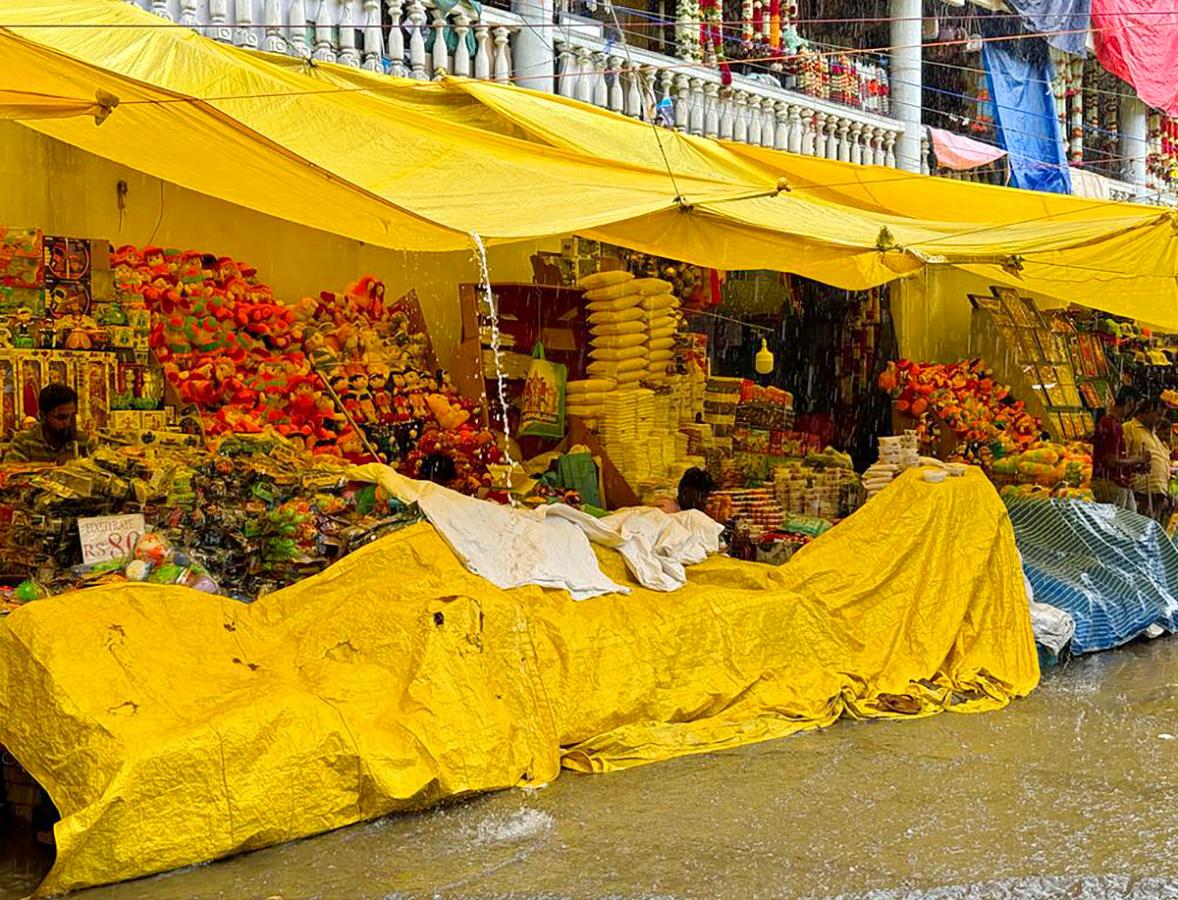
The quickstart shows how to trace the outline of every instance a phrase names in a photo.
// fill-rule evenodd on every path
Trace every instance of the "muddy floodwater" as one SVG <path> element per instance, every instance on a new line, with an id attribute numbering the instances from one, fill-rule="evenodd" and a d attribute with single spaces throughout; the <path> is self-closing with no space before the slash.
<path id="1" fill-rule="evenodd" d="M 1178 897 L 1178 638 L 1166 638 L 1076 661 L 1048 673 L 1035 695 L 995 714 L 941 716 L 910 722 L 842 722 L 827 730 L 719 754 L 687 758 L 610 775 L 565 775 L 543 791 L 500 793 L 420 815 L 396 817 L 211 865 L 75 895 L 81 900 L 177 900 L 181 898 L 371 898 L 431 896 L 602 897 L 734 897 L 831 896 L 884 898 L 1099 897 Z M 10 852 L 0 871 L 0 898 L 16 898 L 35 880 L 36 859 Z"/>

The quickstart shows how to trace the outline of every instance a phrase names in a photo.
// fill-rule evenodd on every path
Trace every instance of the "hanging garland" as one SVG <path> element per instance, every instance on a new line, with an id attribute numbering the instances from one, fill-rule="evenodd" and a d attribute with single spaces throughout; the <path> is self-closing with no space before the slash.
<path id="1" fill-rule="evenodd" d="M 678 0 L 676 12 L 676 51 L 679 59 L 689 62 L 698 62 L 705 61 L 705 50 L 702 39 L 701 0 Z"/>
<path id="2" fill-rule="evenodd" d="M 720 69 L 722 85 L 729 86 L 732 80 L 731 71 L 725 53 L 723 31 L 723 13 L 722 0 L 701 0 L 700 4 L 702 19 L 699 31 L 699 42 L 702 48 L 704 61 L 707 66 Z"/>

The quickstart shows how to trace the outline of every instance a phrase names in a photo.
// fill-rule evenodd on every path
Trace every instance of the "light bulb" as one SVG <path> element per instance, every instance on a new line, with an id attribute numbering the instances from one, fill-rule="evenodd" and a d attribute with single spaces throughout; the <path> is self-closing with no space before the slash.
<path id="1" fill-rule="evenodd" d="M 762 375 L 766 375 L 772 372 L 775 364 L 774 355 L 768 348 L 766 339 L 762 338 L 760 350 L 755 354 L 755 369 L 758 374 Z"/>

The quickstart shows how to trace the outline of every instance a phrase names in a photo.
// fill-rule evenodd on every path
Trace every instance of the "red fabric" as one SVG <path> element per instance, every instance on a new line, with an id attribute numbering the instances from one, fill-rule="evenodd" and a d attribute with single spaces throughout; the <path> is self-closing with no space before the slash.
<path id="1" fill-rule="evenodd" d="M 1134 86 L 1140 98 L 1148 105 L 1178 116 L 1178 10 L 1170 3 L 1159 4 L 1157 0 L 1092 0 L 1091 14 L 1097 58 L 1106 69 Z"/>
<path id="2" fill-rule="evenodd" d="M 1098 422 L 1093 441 L 1093 478 L 1105 478 L 1122 487 L 1130 487 L 1132 483 L 1132 474 L 1127 467 L 1109 466 L 1105 462 L 1125 458 L 1125 452 L 1122 423 L 1114 415 L 1106 414 Z"/>

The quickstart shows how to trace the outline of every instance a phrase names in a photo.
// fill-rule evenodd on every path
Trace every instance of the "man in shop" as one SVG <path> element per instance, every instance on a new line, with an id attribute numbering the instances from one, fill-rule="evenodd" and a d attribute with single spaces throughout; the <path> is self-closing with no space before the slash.
<path id="1" fill-rule="evenodd" d="M 694 467 L 687 470 L 681 478 L 675 498 L 660 498 L 655 501 L 654 506 L 669 514 L 695 509 L 706 512 L 710 496 L 714 488 L 714 484 L 710 476 L 705 470 Z"/>
<path id="2" fill-rule="evenodd" d="M 71 388 L 61 383 L 51 383 L 42 389 L 38 398 L 39 416 L 37 423 L 16 434 L 4 457 L 4 462 L 52 463 L 58 465 L 89 454 L 90 446 L 88 438 L 77 429 L 77 393 Z"/>
<path id="3" fill-rule="evenodd" d="M 1131 386 L 1122 386 L 1116 395 L 1113 405 L 1100 420 L 1097 426 L 1093 442 L 1093 477 L 1092 486 L 1094 497 L 1098 502 L 1111 504 L 1130 511 L 1136 511 L 1136 503 L 1132 487 L 1134 473 L 1148 469 L 1148 460 L 1130 457 L 1127 451 L 1124 434 L 1124 421 L 1136 413 L 1142 399 L 1139 391 Z"/>
<path id="4" fill-rule="evenodd" d="M 1134 476 L 1132 485 L 1138 512 L 1164 524 L 1169 507 L 1170 451 L 1157 432 L 1159 426 L 1164 420 L 1165 407 L 1161 400 L 1151 398 L 1140 405 L 1134 417 L 1124 424 L 1123 431 L 1127 454 L 1132 458 L 1145 457 L 1149 459 L 1149 469 Z"/>

